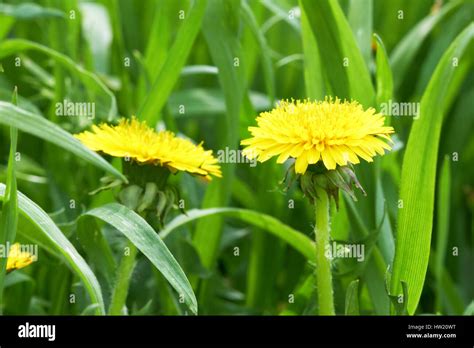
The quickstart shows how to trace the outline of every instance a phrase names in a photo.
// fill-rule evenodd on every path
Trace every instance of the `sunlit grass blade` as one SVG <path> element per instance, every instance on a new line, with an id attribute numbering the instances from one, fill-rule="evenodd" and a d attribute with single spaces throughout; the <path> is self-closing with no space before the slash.
<path id="1" fill-rule="evenodd" d="M 98 304 L 95 314 L 105 314 L 104 305 L 100 286 L 94 274 L 82 257 L 63 233 L 56 225 L 45 211 L 22 193 L 18 191 L 18 208 L 21 217 L 32 226 L 34 226 L 34 232 L 29 230 L 29 234 L 21 233 L 24 238 L 30 239 L 36 242 L 39 238 L 47 248 L 47 250 L 53 252 L 55 256 L 60 256 L 79 277 L 83 282 L 93 304 Z M 6 190 L 6 186 L 0 183 L 0 196 L 4 197 Z"/>
<path id="2" fill-rule="evenodd" d="M 373 0 L 350 0 L 348 6 L 348 21 L 351 28 L 360 51 L 367 66 L 371 63 L 372 56 L 371 55 L 371 40 L 373 29 Z"/>
<path id="3" fill-rule="evenodd" d="M 87 148 L 78 140 L 59 126 L 38 115 L 32 113 L 17 107 L 10 103 L 0 101 L 0 124 L 3 124 L 15 127 L 22 131 L 33 135 L 58 146 L 72 153 L 114 176 L 125 181 L 127 180 L 121 173 L 100 156 Z"/>
<path id="4" fill-rule="evenodd" d="M 382 102 L 387 102 L 393 97 L 393 79 L 392 72 L 388 58 L 386 50 L 381 38 L 377 34 L 373 34 L 373 38 L 375 42 L 376 46 L 376 103 L 379 108 Z"/>
<path id="5" fill-rule="evenodd" d="M 325 77 L 323 71 L 322 63 L 317 42 L 312 30 L 307 17 L 306 12 L 302 11 L 301 16 L 301 31 L 303 47 L 304 61 L 304 71 L 306 94 L 308 98 L 323 100 L 326 94 L 325 87 Z"/>
<path id="6" fill-rule="evenodd" d="M 202 19 L 204 15 L 207 3 L 207 0 L 200 0 L 194 2 L 192 9 L 188 11 L 185 21 L 180 28 L 173 45 L 170 50 L 164 63 L 151 89 L 139 110 L 138 115 L 140 119 L 145 120 L 153 127 L 159 119 L 161 111 L 171 93 L 184 65 L 201 26 Z"/>
<path id="7" fill-rule="evenodd" d="M 423 287 L 429 258 L 433 218 L 438 146 L 444 114 L 447 108 L 445 104 L 445 96 L 451 92 L 453 82 L 458 71 L 466 73 L 466 69 L 461 69 L 461 65 L 467 64 L 464 52 L 474 39 L 474 24 L 471 24 L 459 35 L 442 57 L 422 98 L 421 102 L 419 119 L 414 121 L 408 141 L 403 161 L 401 179 L 400 198 L 403 203 L 403 208 L 399 210 L 396 250 L 391 281 L 391 291 L 392 295 L 400 294 L 402 281 L 406 282 L 409 294 L 407 308 L 409 314 L 413 314 L 417 308 Z M 453 64 L 454 57 L 458 60 L 460 64 Z"/>
<path id="8" fill-rule="evenodd" d="M 176 2 L 172 0 L 159 1 L 158 7 L 156 11 L 151 25 L 149 38 L 147 44 L 143 59 L 142 73 L 139 78 L 137 96 L 139 101 L 142 102 L 145 96 L 147 91 L 150 87 L 151 82 L 155 81 L 169 53 L 168 49 L 171 36 L 173 21 L 169 14 Z"/>
<path id="9" fill-rule="evenodd" d="M 165 244 L 149 224 L 140 216 L 125 206 L 115 203 L 111 203 L 89 211 L 83 215 L 96 217 L 111 225 L 126 236 L 150 261 L 163 275 L 182 298 L 192 313 L 197 314 L 197 302 L 191 286 L 186 276 L 178 263 Z"/>
<path id="10" fill-rule="evenodd" d="M 231 217 L 245 222 L 261 229 L 281 239 L 290 245 L 303 255 L 308 260 L 314 261 L 315 255 L 314 242 L 305 235 L 300 232 L 281 222 L 277 219 L 271 216 L 251 210 L 235 208 L 213 208 L 209 209 L 195 209 L 187 211 L 186 215 L 180 215 L 167 224 L 164 229 L 160 232 L 160 237 L 164 239 L 175 229 L 192 221 L 214 215 L 219 215 L 223 217 Z"/>
<path id="11" fill-rule="evenodd" d="M 65 13 L 55 8 L 49 7 L 44 7 L 32 2 L 15 5 L 0 3 L 0 14 L 7 15 L 16 18 L 25 20 L 26 19 L 30 20 L 40 18 L 65 18 Z"/>
<path id="12" fill-rule="evenodd" d="M 354 98 L 366 107 L 371 106 L 374 102 L 374 91 L 367 66 L 356 42 L 348 22 L 338 2 L 333 0 L 314 1 L 310 0 L 301 0 L 301 10 L 305 12 L 313 33 L 319 46 L 319 51 L 321 55 L 321 61 L 327 72 L 327 76 L 335 95 L 341 98 Z"/>

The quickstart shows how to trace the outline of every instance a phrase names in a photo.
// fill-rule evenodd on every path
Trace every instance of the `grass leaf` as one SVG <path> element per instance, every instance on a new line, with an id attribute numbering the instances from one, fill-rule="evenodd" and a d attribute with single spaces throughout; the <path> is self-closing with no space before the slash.
<path id="1" fill-rule="evenodd" d="M 391 69 L 386 50 L 381 38 L 375 33 L 373 36 L 376 46 L 376 102 L 377 106 L 384 102 L 388 102 L 392 98 L 393 94 L 393 78 Z"/>
<path id="2" fill-rule="evenodd" d="M 59 126 L 38 115 L 31 113 L 16 106 L 10 103 L 0 101 L 0 124 L 3 124 L 15 127 L 24 132 L 33 135 L 58 146 L 72 153 L 114 176 L 125 181 L 127 180 L 121 173 L 100 156 L 87 148 L 78 140 Z"/>
<path id="3" fill-rule="evenodd" d="M 241 55 L 240 44 L 237 37 L 237 26 L 240 11 L 239 7 L 240 3 L 233 1 L 223 2 L 212 0 L 209 4 L 204 20 L 203 32 L 213 61 L 219 70 L 219 82 L 223 90 L 226 107 L 225 117 L 221 122 L 222 127 L 218 135 L 218 148 L 222 149 L 227 148 L 235 150 L 238 146 L 239 121 L 242 100 L 244 96 L 244 87 L 243 76 L 244 62 L 240 60 Z M 212 215 L 210 218 L 198 220 L 194 240 L 195 246 L 199 252 L 203 265 L 208 268 L 212 268 L 216 259 L 222 231 L 222 223 L 218 217 Z M 226 188 L 231 187 L 234 174 L 235 165 L 231 163 L 222 163 L 223 178 L 210 184 L 203 199 L 202 207 L 205 208 L 226 205 L 231 193 Z M 216 23 L 215 18 L 227 19 Z M 236 66 L 236 57 L 239 61 Z"/>
<path id="4" fill-rule="evenodd" d="M 450 197 L 451 189 L 451 172 L 450 163 L 451 161 L 449 156 L 445 156 L 441 169 L 439 183 L 438 181 L 437 196 L 437 204 L 436 208 L 437 216 L 436 247 L 435 272 L 437 282 L 436 295 L 436 309 L 439 313 L 441 310 L 442 286 L 445 258 L 447 250 L 447 246 L 449 233 L 450 205 L 451 201 Z"/>
<path id="5" fill-rule="evenodd" d="M 167 224 L 164 229 L 160 232 L 160 237 L 164 239 L 175 229 L 192 221 L 214 215 L 220 215 L 225 217 L 229 217 L 237 219 L 259 228 L 281 239 L 297 250 L 308 260 L 315 260 L 315 255 L 314 242 L 305 235 L 269 215 L 261 213 L 251 210 L 235 208 L 212 208 L 210 209 L 195 209 L 187 211 L 186 215 L 180 215 Z"/>
<path id="6" fill-rule="evenodd" d="M 415 58 L 418 51 L 421 47 L 424 41 L 438 23 L 448 16 L 464 2 L 460 0 L 458 1 L 451 1 L 438 12 L 428 16 L 419 22 L 397 45 L 393 50 L 390 56 L 390 60 L 394 75 L 394 85 L 396 89 L 400 86 L 410 65 Z"/>
<path id="7" fill-rule="evenodd" d="M 16 168 L 17 143 L 18 131 L 15 127 L 10 127 L 10 151 L 8 161 L 6 184 L 5 194 L 3 199 L 2 210 L 0 218 L 0 245 L 9 245 L 14 242 L 18 225 L 18 199 L 17 195 Z M 4 257 L 0 257 L 0 314 L 2 313 L 3 307 L 3 291 L 6 272 L 6 267 L 8 258 Z M 17 93 L 17 89 L 15 88 L 13 96 L 13 101 L 16 105 Z"/>
<path id="8" fill-rule="evenodd" d="M 439 141 L 444 113 L 447 107 L 444 96 L 449 93 L 457 70 L 466 71 L 453 63 L 453 58 L 459 59 L 459 65 L 463 64 L 463 54 L 474 38 L 474 24 L 471 24 L 459 35 L 442 57 L 422 98 L 421 102 L 419 119 L 414 121 L 408 141 L 403 161 L 401 179 L 400 198 L 403 202 L 403 208 L 399 210 L 396 250 L 391 281 L 391 292 L 393 296 L 400 292 L 400 282 L 406 282 L 409 295 L 407 309 L 409 314 L 413 314 L 417 307 L 422 291 L 429 259 L 434 206 L 435 184 Z"/>
<path id="9" fill-rule="evenodd" d="M 163 275 L 180 296 L 183 296 L 185 303 L 192 312 L 197 315 L 197 302 L 191 286 L 186 276 L 178 263 L 165 244 L 148 223 L 141 217 L 133 211 L 122 205 L 115 203 L 112 203 L 93 209 L 82 215 L 92 216 L 102 220 L 113 226 L 127 237 L 150 261 Z"/>
<path id="10" fill-rule="evenodd" d="M 31 224 L 36 227 L 34 234 L 23 234 L 23 237 L 35 239 L 35 235 L 39 231 L 39 235 L 41 240 L 46 242 L 48 247 L 54 254 L 63 258 L 71 269 L 76 273 L 83 282 L 93 304 L 97 304 L 96 314 L 105 314 L 104 305 L 100 286 L 94 274 L 82 257 L 63 233 L 56 225 L 45 211 L 21 192 L 18 192 L 18 207 L 20 215 L 25 218 Z M 4 197 L 6 193 L 6 186 L 0 182 L 0 196 Z"/>
<path id="11" fill-rule="evenodd" d="M 163 65 L 151 89 L 139 110 L 138 115 L 139 118 L 147 121 L 149 125 L 154 126 L 160 117 L 160 113 L 168 98 L 181 73 L 201 26 L 201 22 L 205 12 L 207 1 L 205 0 L 194 1 L 192 9 L 187 12 L 186 18 L 179 31 Z"/>
<path id="12" fill-rule="evenodd" d="M 354 98 L 366 107 L 372 105 L 374 101 L 374 91 L 367 66 L 356 42 L 350 27 L 338 2 L 334 0 L 321 1 L 301 0 L 302 9 L 305 13 L 308 19 L 313 33 L 319 46 L 319 51 L 321 55 L 322 65 L 326 69 L 328 79 L 333 89 L 334 95 L 343 98 Z"/>
<path id="13" fill-rule="evenodd" d="M 347 288 L 346 292 L 345 305 L 345 315 L 359 315 L 359 300 L 358 295 L 359 279 L 352 281 Z"/>
<path id="14" fill-rule="evenodd" d="M 58 63 L 73 72 L 87 88 L 87 92 L 88 98 L 92 99 L 98 104 L 96 112 L 98 115 L 105 114 L 108 120 L 111 120 L 117 116 L 117 105 L 115 96 L 96 75 L 86 70 L 75 62 L 70 58 L 46 46 L 26 40 L 20 39 L 12 39 L 0 42 L 0 59 L 10 55 L 29 50 L 34 50 L 42 53 L 52 58 Z M 106 105 L 106 108 L 101 108 L 100 105 Z"/>

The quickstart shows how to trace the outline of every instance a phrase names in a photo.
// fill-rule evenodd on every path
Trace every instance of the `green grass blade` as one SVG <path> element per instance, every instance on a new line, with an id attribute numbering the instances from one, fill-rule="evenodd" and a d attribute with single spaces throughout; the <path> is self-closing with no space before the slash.
<path id="1" fill-rule="evenodd" d="M 373 29 L 373 0 L 350 0 L 348 10 L 348 20 L 358 46 L 361 52 L 367 66 L 369 66 L 372 58 L 371 51 L 371 41 Z"/>
<path id="2" fill-rule="evenodd" d="M 244 96 L 244 65 L 240 45 L 236 33 L 238 26 L 239 2 L 232 1 L 222 2 L 213 0 L 209 3 L 203 23 L 203 32 L 213 61 L 219 70 L 219 82 L 223 90 L 226 107 L 225 118 L 221 123 L 222 127 L 218 136 L 218 148 L 223 149 L 234 149 L 238 148 L 239 120 L 242 100 Z M 222 222 L 218 216 L 212 216 L 207 219 L 198 220 L 194 237 L 195 246 L 199 253 L 204 266 L 212 269 L 216 259 L 222 231 Z M 202 207 L 206 208 L 226 205 L 231 193 L 227 190 L 232 184 L 234 173 L 235 163 L 222 163 L 223 178 L 210 184 L 204 197 Z M 214 18 L 222 18 L 222 20 L 216 23 Z"/>
<path id="3" fill-rule="evenodd" d="M 241 14 L 243 19 L 250 29 L 258 43 L 260 50 L 263 68 L 263 72 L 267 93 L 272 104 L 275 100 L 275 80 L 274 71 L 270 55 L 269 54 L 269 47 L 265 36 L 259 27 L 256 19 L 250 7 L 246 2 L 242 2 L 241 9 Z"/>
<path id="4" fill-rule="evenodd" d="M 156 80 L 154 81 L 153 86 L 147 96 L 139 110 L 138 115 L 139 119 L 146 120 L 150 125 L 154 126 L 159 119 L 160 113 L 181 73 L 194 42 L 199 32 L 207 4 L 207 0 L 195 1 L 192 8 L 188 13 L 185 20 L 180 29 Z"/>
<path id="5" fill-rule="evenodd" d="M 187 211 L 186 215 L 180 215 L 167 224 L 164 229 L 160 232 L 160 236 L 163 240 L 175 229 L 192 221 L 215 215 L 219 215 L 225 217 L 235 218 L 259 228 L 281 239 L 297 250 L 307 259 L 313 261 L 315 258 L 315 253 L 314 242 L 305 235 L 280 221 L 272 216 L 251 210 L 235 208 L 212 208 L 210 209 L 194 209 Z"/>
<path id="6" fill-rule="evenodd" d="M 33 135 L 58 146 L 76 155 L 77 156 L 116 177 L 126 181 L 125 177 L 100 156 L 87 148 L 78 140 L 59 126 L 38 115 L 31 113 L 16 106 L 10 103 L 0 101 L 0 124 L 3 124 L 15 127 L 22 131 Z"/>
<path id="7" fill-rule="evenodd" d="M 288 4 L 284 4 L 280 1 L 270 0 L 261 0 L 261 4 L 264 6 L 282 20 L 284 21 L 292 28 L 297 32 L 300 32 L 301 29 L 300 24 L 296 17 L 290 18 L 289 13 L 292 7 Z"/>
<path id="8" fill-rule="evenodd" d="M 116 263 L 112 251 L 99 227 L 95 222 L 88 221 L 84 223 L 86 219 L 79 219 L 77 226 L 76 234 L 83 249 L 87 255 L 89 261 L 94 267 L 100 282 L 103 278 L 105 281 L 101 283 L 104 294 L 106 290 L 110 290 L 113 286 L 114 275 L 116 267 Z"/>
<path id="9" fill-rule="evenodd" d="M 132 113 L 132 100 L 133 96 L 130 88 L 132 88 L 128 69 L 124 69 L 123 59 L 127 54 L 125 46 L 124 38 L 122 34 L 122 20 L 126 20 L 127 16 L 121 16 L 120 12 L 123 9 L 116 0 L 105 0 L 104 2 L 109 11 L 109 15 L 113 32 L 113 40 L 111 54 L 112 52 L 112 68 L 114 73 L 119 76 L 121 83 L 121 88 L 118 92 L 118 99 L 120 102 L 120 109 L 127 114 Z"/>
<path id="10" fill-rule="evenodd" d="M 102 220 L 113 226 L 127 237 L 151 262 L 163 275 L 180 296 L 183 296 L 185 303 L 192 312 L 197 315 L 197 302 L 191 286 L 186 276 L 178 263 L 165 244 L 148 223 L 140 216 L 125 206 L 116 203 L 112 203 L 89 211 L 83 214 L 85 215 L 92 216 Z"/>
<path id="11" fill-rule="evenodd" d="M 176 2 L 172 0 L 165 0 L 160 1 L 154 15 L 153 21 L 151 25 L 150 32 L 143 60 L 143 71 L 139 78 L 137 94 L 138 99 L 141 103 L 149 87 L 150 81 L 155 81 L 168 55 L 168 50 L 173 24 L 175 24 L 169 13 L 175 9 L 172 7 L 176 6 Z"/>
<path id="12" fill-rule="evenodd" d="M 87 88 L 87 91 L 89 98 L 94 100 L 98 105 L 96 112 L 100 118 L 102 112 L 108 120 L 111 120 L 117 116 L 117 106 L 115 96 L 96 75 L 86 70 L 68 57 L 46 46 L 33 42 L 21 39 L 12 39 L 0 43 L 0 59 L 23 51 L 32 50 L 38 51 L 50 57 L 60 64 L 74 73 Z M 104 110 L 99 109 L 100 105 L 108 105 Z"/>
<path id="13" fill-rule="evenodd" d="M 451 92 L 452 83 L 458 70 L 466 72 L 458 66 L 453 66 L 453 58 L 459 59 L 459 65 L 463 65 L 463 56 L 464 52 L 474 38 L 474 24 L 471 24 L 459 35 L 442 57 L 428 86 L 421 100 L 419 120 L 414 121 L 408 141 L 402 167 L 400 195 L 404 205 L 403 209 L 399 209 L 396 250 L 391 281 L 391 292 L 393 296 L 401 292 L 400 282 L 407 282 L 409 296 L 407 308 L 409 314 L 413 314 L 417 308 L 424 282 L 429 259 L 433 217 L 437 154 L 444 112 L 447 107 L 445 103 L 445 96 Z"/>
<path id="14" fill-rule="evenodd" d="M 447 248 L 449 230 L 450 208 L 451 198 L 450 200 L 451 182 L 450 156 L 445 156 L 441 169 L 437 192 L 437 208 L 436 206 L 437 218 L 436 245 L 435 271 L 437 284 L 436 301 L 435 307 L 437 312 L 441 312 L 442 300 L 442 288 L 444 265 Z"/>
<path id="15" fill-rule="evenodd" d="M 34 3 L 24 3 L 16 5 L 6 4 L 1 3 L 0 6 L 0 14 L 7 15 L 19 19 L 28 20 L 42 18 L 65 18 L 65 13 L 55 8 L 45 7 L 39 5 Z"/>
<path id="16" fill-rule="evenodd" d="M 21 192 L 18 192 L 18 207 L 20 215 L 35 227 L 35 234 L 39 233 L 40 239 L 46 243 L 47 251 L 52 251 L 54 255 L 62 257 L 68 265 L 79 277 L 83 282 L 93 304 L 97 304 L 96 314 L 105 314 L 104 305 L 100 286 L 94 274 L 82 257 L 63 233 L 56 225 L 45 211 Z M 4 197 L 6 193 L 6 186 L 0 182 L 0 196 Z M 35 236 L 30 233 L 22 235 L 24 237 L 36 240 Z"/>
<path id="17" fill-rule="evenodd" d="M 325 81 L 320 54 L 317 41 L 312 31 L 307 17 L 306 12 L 302 11 L 301 16 L 301 31 L 303 47 L 304 61 L 304 72 L 306 92 L 307 97 L 318 100 L 323 100 L 326 94 L 325 87 Z"/>
<path id="18" fill-rule="evenodd" d="M 397 45 L 393 50 L 390 56 L 390 60 L 394 76 L 394 85 L 396 90 L 400 86 L 410 65 L 413 61 L 417 53 L 421 47 L 424 41 L 428 36 L 436 25 L 446 17 L 461 6 L 464 1 L 460 0 L 458 1 L 452 1 L 443 6 L 438 13 L 428 16 L 418 23 Z"/>
<path id="19" fill-rule="evenodd" d="M 392 98 L 393 94 L 393 78 L 391 69 L 386 50 L 384 45 L 380 37 L 376 33 L 373 36 L 376 46 L 376 102 L 377 106 L 384 102 L 388 102 Z"/>
<path id="20" fill-rule="evenodd" d="M 396 159 L 391 153 L 382 159 L 376 159 L 375 164 L 375 224 L 377 225 L 383 220 L 378 243 L 384 259 L 388 264 L 392 262 L 394 254 L 394 242 L 393 233 L 387 209 L 386 199 L 384 189 L 382 182 L 382 163 L 391 161 L 394 166 L 398 166 Z M 377 109 L 381 109 L 381 104 L 389 102 L 393 96 L 393 77 L 386 51 L 383 43 L 380 37 L 375 33 L 373 37 L 376 47 L 376 73 L 375 77 L 376 83 L 376 103 Z M 390 118 L 388 118 L 387 124 L 390 124 Z"/>
<path id="21" fill-rule="evenodd" d="M 5 194 L 3 200 L 2 210 L 0 218 L 0 245 L 9 245 L 14 242 L 18 224 L 18 204 L 15 161 L 16 163 L 17 142 L 18 132 L 16 128 L 10 126 L 10 151 L 8 161 L 6 184 Z M 0 257 L 0 315 L 3 310 L 3 291 L 6 272 L 7 257 Z M 17 91 L 15 87 L 13 98 L 13 101 L 16 105 L 16 99 Z"/>
<path id="22" fill-rule="evenodd" d="M 359 295 L 358 297 L 359 289 L 359 280 L 353 280 L 349 285 L 346 291 L 345 304 L 345 315 L 359 315 Z"/>
<path id="23" fill-rule="evenodd" d="M 327 76 L 335 95 L 341 98 L 354 98 L 366 107 L 371 106 L 374 102 L 374 91 L 368 69 L 356 42 L 348 22 L 344 16 L 343 12 L 337 1 L 333 0 L 314 1 L 310 0 L 301 0 L 302 9 L 305 13 L 308 19 L 313 33 L 319 46 L 319 51 L 321 55 L 322 64 L 327 70 Z"/>

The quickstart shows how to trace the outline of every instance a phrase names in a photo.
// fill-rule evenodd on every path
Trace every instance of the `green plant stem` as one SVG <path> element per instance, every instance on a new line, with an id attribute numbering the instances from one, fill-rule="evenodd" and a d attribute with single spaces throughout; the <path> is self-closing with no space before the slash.
<path id="1" fill-rule="evenodd" d="M 335 315 L 333 296 L 333 292 L 331 268 L 331 261 L 326 255 L 326 249 L 329 244 L 330 237 L 329 228 L 329 199 L 325 190 L 316 186 L 317 199 L 315 205 L 315 217 L 316 221 L 315 226 L 316 258 L 316 278 L 318 295 L 319 311 L 319 315 Z"/>
<path id="2" fill-rule="evenodd" d="M 117 274 L 116 281 L 109 310 L 109 315 L 122 315 L 122 310 L 125 304 L 128 293 L 129 286 L 132 274 L 135 264 L 137 253 L 137 249 L 135 245 L 130 241 L 128 241 L 127 246 L 129 249 L 129 255 L 124 254 L 120 262 Z"/>

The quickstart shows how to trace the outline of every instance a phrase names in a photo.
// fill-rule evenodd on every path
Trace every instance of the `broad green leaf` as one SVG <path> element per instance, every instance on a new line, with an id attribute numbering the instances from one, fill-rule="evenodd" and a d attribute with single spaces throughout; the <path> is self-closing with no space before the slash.
<path id="1" fill-rule="evenodd" d="M 207 1 L 205 0 L 194 1 L 193 7 L 187 13 L 185 21 L 180 28 L 173 45 L 170 50 L 164 63 L 151 89 L 139 110 L 138 115 L 139 118 L 148 122 L 148 124 L 154 126 L 159 119 L 160 113 L 180 75 L 182 69 L 190 52 L 197 35 L 201 26 L 201 22 L 205 12 Z"/>
<path id="2" fill-rule="evenodd" d="M 180 215 L 167 224 L 164 229 L 160 232 L 160 237 L 164 239 L 174 230 L 183 225 L 195 220 L 214 215 L 220 215 L 224 217 L 229 217 L 237 219 L 259 228 L 281 239 L 297 250 L 308 260 L 314 261 L 315 255 L 314 242 L 305 235 L 300 232 L 281 222 L 277 219 L 271 216 L 251 210 L 235 208 L 213 208 L 209 209 L 193 209 L 186 212 L 186 215 Z"/>
<path id="3" fill-rule="evenodd" d="M 339 4 L 336 0 L 313 1 L 311 0 L 301 0 L 301 10 L 305 12 L 313 33 L 316 39 L 321 57 L 322 66 L 327 72 L 326 74 L 335 95 L 341 98 L 352 98 L 356 100 L 366 107 L 371 106 L 374 102 L 374 91 L 368 69 L 361 54 L 349 25 Z"/>
<path id="4" fill-rule="evenodd" d="M 96 314 L 105 314 L 105 309 L 100 286 L 94 274 L 81 256 L 59 228 L 55 224 L 46 212 L 22 193 L 18 191 L 18 207 L 20 215 L 36 228 L 34 233 L 23 234 L 23 236 L 36 242 L 38 238 L 45 243 L 47 250 L 52 252 L 55 256 L 60 256 L 79 277 L 83 282 L 93 304 L 97 304 Z M 0 183 L 0 196 L 4 197 L 6 190 L 5 184 Z"/>
<path id="5" fill-rule="evenodd" d="M 84 215 L 96 217 L 111 225 L 126 236 L 150 261 L 163 275 L 180 296 L 183 296 L 185 303 L 192 312 L 197 315 L 197 302 L 191 286 L 186 276 L 178 263 L 165 244 L 149 224 L 141 217 L 133 211 L 126 207 L 117 203 L 111 203 L 104 206 L 93 209 L 83 214 Z"/>
<path id="6" fill-rule="evenodd" d="M 125 181 L 125 177 L 100 156 L 86 147 L 78 140 L 59 126 L 38 115 L 31 113 L 16 106 L 10 103 L 0 101 L 0 124 L 3 124 L 15 127 L 22 131 L 33 135 L 58 146 L 70 152 L 112 175 Z"/>
<path id="7" fill-rule="evenodd" d="M 413 314 L 417 307 L 422 291 L 429 259 L 433 220 L 435 184 L 439 141 L 444 113 L 447 108 L 445 104 L 445 96 L 452 92 L 452 83 L 455 79 L 457 71 L 467 72 L 459 67 L 468 59 L 463 57 L 466 49 L 471 44 L 474 37 L 474 24 L 471 24 L 459 35 L 442 57 L 422 98 L 421 102 L 419 119 L 415 120 L 410 133 L 403 161 L 401 179 L 400 198 L 403 202 L 403 208 L 399 210 L 396 250 L 391 281 L 391 292 L 393 296 L 400 292 L 400 282 L 406 282 L 409 296 L 407 309 L 409 314 Z M 458 58 L 459 66 L 453 63 L 454 58 Z"/>

